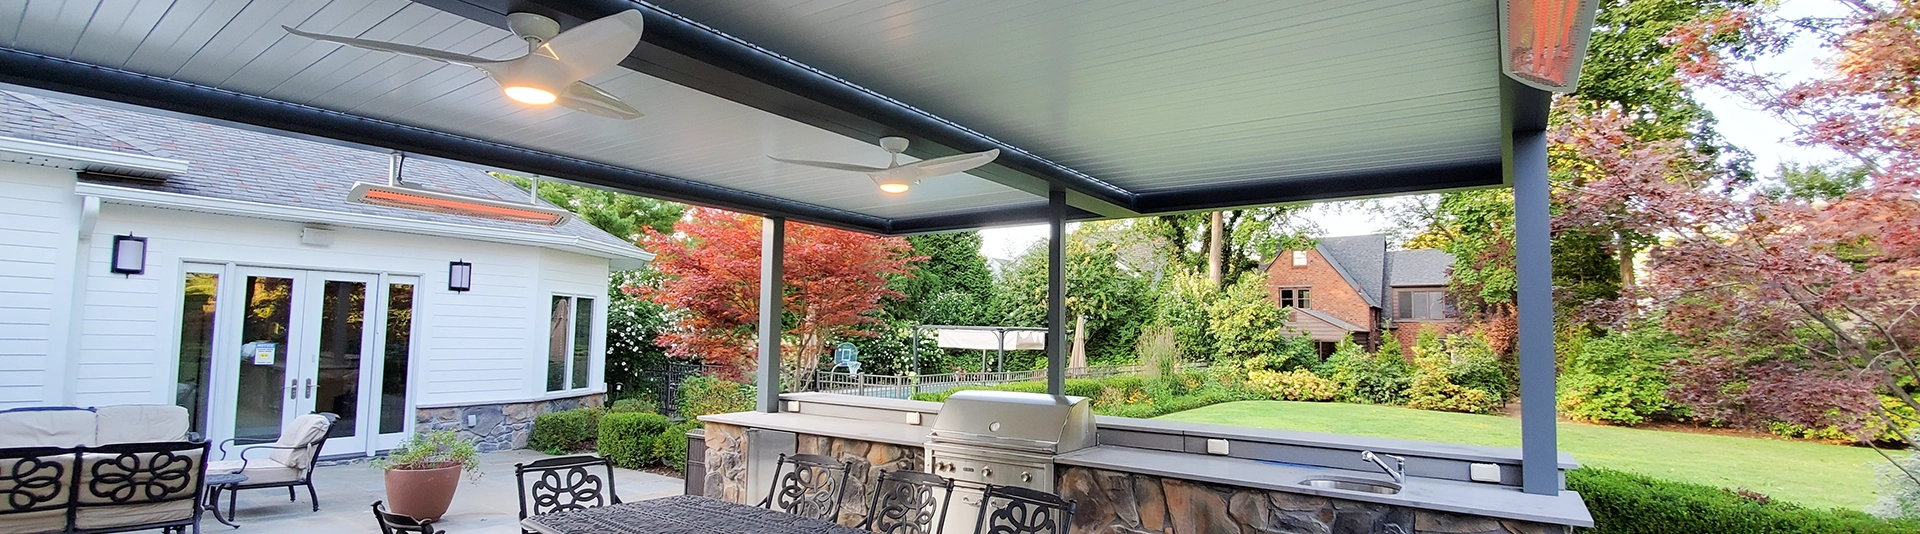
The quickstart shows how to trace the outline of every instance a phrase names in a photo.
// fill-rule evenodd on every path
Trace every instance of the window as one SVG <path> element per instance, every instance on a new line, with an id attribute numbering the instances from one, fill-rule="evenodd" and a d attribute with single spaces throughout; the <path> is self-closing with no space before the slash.
<path id="1" fill-rule="evenodd" d="M 557 391 L 586 388 L 588 384 L 591 354 L 591 330 L 593 323 L 593 299 L 584 297 L 553 296 L 552 301 L 546 391 Z"/>
<path id="2" fill-rule="evenodd" d="M 393 283 L 388 286 L 387 324 L 386 331 L 383 379 L 381 387 L 382 395 L 379 433 L 386 434 L 404 432 L 407 419 L 407 387 L 410 355 L 414 285 L 410 283 Z"/>
<path id="3" fill-rule="evenodd" d="M 190 272 L 184 275 L 180 341 L 177 372 L 176 404 L 189 409 L 190 430 L 203 433 L 207 431 L 208 401 L 207 397 L 214 342 L 216 299 L 220 276 L 212 272 Z"/>
<path id="4" fill-rule="evenodd" d="M 1279 290 L 1279 303 L 1281 307 L 1296 308 L 1311 308 L 1310 301 L 1310 289 L 1306 288 L 1284 288 Z"/>
<path id="5" fill-rule="evenodd" d="M 1454 317 L 1454 310 L 1446 298 L 1445 291 L 1440 289 L 1425 289 L 1421 290 L 1403 290 L 1398 292 L 1398 302 L 1395 318 L 1403 320 L 1442 320 Z"/>

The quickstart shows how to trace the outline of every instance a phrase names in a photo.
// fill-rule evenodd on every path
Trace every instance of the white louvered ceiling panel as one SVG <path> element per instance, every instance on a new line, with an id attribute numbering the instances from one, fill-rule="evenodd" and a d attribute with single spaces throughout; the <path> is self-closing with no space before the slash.
<path id="1" fill-rule="evenodd" d="M 287 35 L 278 26 L 418 45 L 487 57 L 510 57 L 524 51 L 524 45 L 507 31 L 403 0 L 149 0 L 101 2 L 78 0 L 0 0 L 0 43 L 17 49 L 483 139 L 884 218 L 916 217 L 1040 204 L 1044 199 L 964 174 L 924 182 L 905 195 L 885 195 L 864 175 L 789 166 L 766 159 L 766 155 L 884 165 L 887 155 L 869 140 L 855 140 L 622 68 L 588 80 L 638 107 L 646 116 L 629 122 L 551 108 L 533 108 L 509 101 L 479 70 L 316 42 Z"/>
<path id="2" fill-rule="evenodd" d="M 1233 0 L 1201 2 L 1150 0 L 739 0 L 658 0 L 665 8 L 1135 192 L 1496 159 L 1500 152 L 1496 4 L 1482 0 L 1396 1 Z"/>

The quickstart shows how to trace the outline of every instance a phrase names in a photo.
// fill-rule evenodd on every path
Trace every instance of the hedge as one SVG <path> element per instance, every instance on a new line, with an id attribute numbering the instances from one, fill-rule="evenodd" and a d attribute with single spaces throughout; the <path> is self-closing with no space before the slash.
<path id="1" fill-rule="evenodd" d="M 746 411 L 752 410 L 755 406 L 755 390 L 753 385 L 737 383 L 708 376 L 698 376 L 686 380 L 681 384 L 678 396 L 680 416 L 690 419 L 705 415 Z"/>
<path id="2" fill-rule="evenodd" d="M 668 427 L 654 438 L 653 444 L 655 457 L 668 466 L 684 474 L 688 456 L 688 442 L 687 433 L 694 429 L 702 427 L 702 423 L 696 420 L 688 420 Z"/>
<path id="3" fill-rule="evenodd" d="M 1581 531 L 1593 534 L 1740 533 L 1745 534 L 1910 534 L 1920 531 L 1920 522 L 1880 519 L 1855 510 L 1837 509 L 1826 510 L 1805 508 L 1786 502 L 1770 501 L 1756 494 L 1742 494 L 1710 486 L 1661 480 L 1626 472 L 1590 467 L 1567 472 L 1568 489 L 1580 492 L 1596 522 L 1596 528 Z"/>
<path id="4" fill-rule="evenodd" d="M 660 434 L 673 424 L 667 417 L 660 414 L 627 412 L 608 414 L 600 420 L 598 449 L 600 454 L 618 467 L 636 469 L 653 464 L 658 459 L 655 455 L 655 442 Z"/>
<path id="5" fill-rule="evenodd" d="M 599 435 L 598 423 L 606 411 L 596 408 L 580 408 L 537 415 L 529 437 L 528 447 L 550 454 L 563 454 L 586 449 Z"/>

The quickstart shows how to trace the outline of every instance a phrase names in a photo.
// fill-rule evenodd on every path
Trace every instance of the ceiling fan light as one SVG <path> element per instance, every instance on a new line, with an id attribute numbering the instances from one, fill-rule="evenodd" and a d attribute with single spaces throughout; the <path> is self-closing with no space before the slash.
<path id="1" fill-rule="evenodd" d="M 557 97 L 553 92 L 534 87 L 524 86 L 507 86 L 502 89 L 508 97 L 519 102 L 536 105 L 544 105 L 551 104 L 557 101 Z"/>
<path id="2" fill-rule="evenodd" d="M 879 184 L 879 188 L 884 192 L 893 194 L 897 194 L 907 192 L 910 188 L 910 184 L 902 182 L 887 182 Z"/>

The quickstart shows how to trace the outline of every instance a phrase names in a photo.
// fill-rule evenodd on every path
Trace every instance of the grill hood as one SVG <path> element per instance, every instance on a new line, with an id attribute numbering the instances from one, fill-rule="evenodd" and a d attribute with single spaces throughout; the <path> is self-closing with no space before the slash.
<path id="1" fill-rule="evenodd" d="M 966 444 L 1047 454 L 1057 454 L 1094 445 L 1095 433 L 1094 421 L 1088 398 L 1002 391 L 970 390 L 955 393 L 946 399 L 929 437 L 931 443 Z"/>

